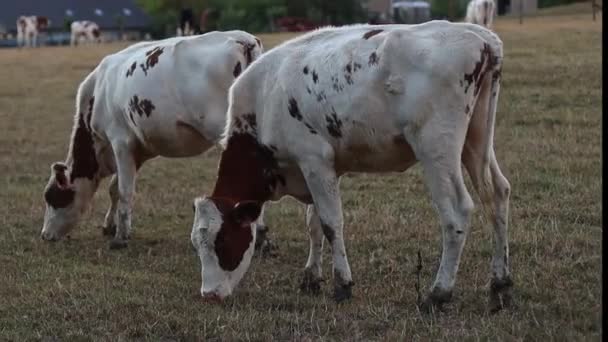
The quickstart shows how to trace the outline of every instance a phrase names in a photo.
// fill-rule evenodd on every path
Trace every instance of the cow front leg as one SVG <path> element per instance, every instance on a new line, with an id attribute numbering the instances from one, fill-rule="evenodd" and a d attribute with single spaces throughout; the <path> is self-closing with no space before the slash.
<path id="1" fill-rule="evenodd" d="M 304 270 L 304 274 L 300 289 L 306 293 L 319 294 L 321 289 L 320 285 L 322 281 L 322 260 L 323 234 L 319 217 L 316 212 L 314 205 L 307 205 L 306 222 L 309 229 L 310 246 L 308 259 Z"/>
<path id="2" fill-rule="evenodd" d="M 115 219 L 116 223 L 116 232 L 114 237 L 110 242 L 110 249 L 116 249 L 127 247 L 127 241 L 131 233 L 132 202 L 135 188 L 135 181 L 137 169 L 134 157 L 128 144 L 124 143 L 113 145 L 117 167 L 118 187 L 118 201 Z"/>
<path id="3" fill-rule="evenodd" d="M 322 232 L 327 239 L 331 246 L 332 251 L 334 286 L 334 299 L 338 302 L 344 301 L 352 297 L 352 289 L 353 284 L 350 267 L 347 258 L 343 236 L 343 218 L 338 179 L 331 163 L 325 160 L 310 160 L 300 165 L 300 166 L 310 192 L 312 196 L 316 212 L 318 216 Z"/>
<path id="4" fill-rule="evenodd" d="M 119 197 L 118 182 L 118 175 L 114 174 L 110 182 L 109 189 L 110 201 L 111 199 L 110 205 L 104 219 L 104 224 L 102 228 L 102 234 L 105 236 L 114 236 L 116 233 L 116 214 Z"/>

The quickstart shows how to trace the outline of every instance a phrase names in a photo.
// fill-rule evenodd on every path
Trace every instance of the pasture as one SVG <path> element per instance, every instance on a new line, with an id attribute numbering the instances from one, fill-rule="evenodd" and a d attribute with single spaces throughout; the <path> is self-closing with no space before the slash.
<path id="1" fill-rule="evenodd" d="M 503 79 L 497 116 L 495 144 L 498 160 L 511 185 L 510 240 L 515 307 L 492 315 L 487 310 L 490 260 L 493 248 L 493 233 L 482 217 L 478 199 L 467 182 L 477 206 L 460 268 L 454 300 L 443 312 L 423 316 L 416 307 L 418 251 L 422 255 L 420 277 L 423 295 L 431 284 L 439 262 L 441 237 L 437 217 L 417 166 L 402 174 L 344 176 L 341 185 L 345 217 L 345 238 L 355 284 L 351 301 L 337 306 L 332 299 L 331 259 L 326 245 L 324 253 L 324 275 L 327 280 L 318 298 L 300 293 L 298 287 L 308 251 L 308 234 L 304 221 L 304 206 L 289 198 L 268 207 L 266 221 L 277 247 L 275 258 L 255 256 L 250 270 L 234 295 L 221 305 L 204 304 L 200 298 L 200 263 L 190 244 L 193 197 L 212 191 L 219 154 L 216 149 L 192 159 L 157 159 L 147 163 L 139 176 L 133 219 L 134 235 L 126 250 L 110 250 L 99 228 L 108 205 L 107 180 L 101 184 L 92 209 L 70 240 L 56 243 L 42 242 L 39 236 L 44 212 L 42 193 L 53 162 L 65 159 L 73 120 L 75 95 L 79 82 L 107 54 L 123 48 L 125 44 L 78 47 L 46 47 L 34 50 L 0 50 L 0 169 L 4 179 L 0 199 L 0 340 L 130 340 L 134 339 L 157 340 L 439 340 L 598 340 L 601 335 L 601 113 L 601 19 L 592 23 L 590 14 L 528 17 L 522 27 L 515 19 L 497 19 L 496 30 L 505 44 Z M 267 50 L 289 35 L 260 35 Z"/>

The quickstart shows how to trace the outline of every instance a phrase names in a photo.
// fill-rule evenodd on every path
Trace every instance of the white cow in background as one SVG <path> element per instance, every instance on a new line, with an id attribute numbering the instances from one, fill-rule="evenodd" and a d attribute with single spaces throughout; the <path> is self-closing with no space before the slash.
<path id="1" fill-rule="evenodd" d="M 41 236 L 43 240 L 58 240 L 67 235 L 77 224 L 90 203 L 102 179 L 113 175 L 110 185 L 111 205 L 105 217 L 104 234 L 115 236 L 110 245 L 111 249 L 125 247 L 131 232 L 131 216 L 137 171 L 145 161 L 157 156 L 172 157 L 189 157 L 199 155 L 213 146 L 219 139 L 224 128 L 228 103 L 227 94 L 230 84 L 264 51 L 261 42 L 254 36 L 242 31 L 224 32 L 212 32 L 202 35 L 139 43 L 104 58 L 79 86 L 76 101 L 76 110 L 70 144 L 66 161 L 52 164 L 50 178 L 44 192 L 46 209 Z"/>
<path id="2" fill-rule="evenodd" d="M 344 221 L 339 185 L 340 176 L 348 172 L 386 172 L 403 171 L 420 161 L 426 183 L 439 216 L 443 245 L 440 266 L 424 307 L 430 309 L 451 299 L 474 205 L 464 182 L 461 165 L 465 166 L 494 226 L 495 247 L 491 265 L 491 304 L 495 310 L 508 304 L 512 285 L 509 267 L 507 226 L 510 186 L 501 171 L 494 152 L 494 129 L 503 57 L 503 43 L 496 34 L 479 25 L 433 21 L 418 25 L 359 25 L 317 30 L 289 41 L 267 52 L 240 76 L 230 88 L 228 118 L 215 188 L 209 197 L 196 197 L 191 239 L 200 256 L 202 277 L 201 294 L 206 300 L 218 301 L 231 294 L 249 267 L 256 233 L 253 225 L 265 203 L 289 195 L 308 205 L 306 222 L 310 230 L 310 247 L 301 289 L 318 293 L 322 279 L 321 262 L 323 235 L 331 246 L 335 300 L 340 301 L 350 298 L 353 281 L 346 251 L 343 231 Z"/>
<path id="3" fill-rule="evenodd" d="M 71 27 L 71 36 L 70 43 L 72 47 L 79 43 L 79 41 L 83 40 L 88 43 L 92 43 L 94 42 L 101 43 L 101 34 L 100 29 L 97 23 L 90 21 L 85 20 L 81 21 L 76 21 L 72 22 Z"/>
<path id="4" fill-rule="evenodd" d="M 465 21 L 471 23 L 481 25 L 488 28 L 492 29 L 493 19 L 495 15 L 495 10 L 496 6 L 494 0 L 472 0 L 468 3 Z"/>
<path id="5" fill-rule="evenodd" d="M 28 46 L 33 47 L 37 46 L 37 38 L 39 33 L 50 26 L 50 21 L 47 17 L 41 16 L 20 16 L 16 22 L 17 28 L 17 46 Z"/>

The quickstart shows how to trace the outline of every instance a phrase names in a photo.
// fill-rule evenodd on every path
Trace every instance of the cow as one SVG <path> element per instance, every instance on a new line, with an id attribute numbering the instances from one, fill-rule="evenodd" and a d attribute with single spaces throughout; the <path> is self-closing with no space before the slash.
<path id="1" fill-rule="evenodd" d="M 77 224 L 82 215 L 88 207 L 101 180 L 112 175 L 109 191 L 111 203 L 104 220 L 103 234 L 114 236 L 110 243 L 112 249 L 126 247 L 131 231 L 131 219 L 136 174 L 144 162 L 157 156 L 170 157 L 189 157 L 201 154 L 217 143 L 223 131 L 228 103 L 227 94 L 230 85 L 264 50 L 259 38 L 242 31 L 212 32 L 203 35 L 137 43 L 116 53 L 106 56 L 79 86 L 76 98 L 76 112 L 66 161 L 53 163 L 51 167 L 51 175 L 44 191 L 46 206 L 41 239 L 54 241 L 64 238 Z M 261 219 L 258 224 L 263 228 Z"/>
<path id="2" fill-rule="evenodd" d="M 490 29 L 492 28 L 493 20 L 495 14 L 495 10 L 496 6 L 494 0 L 471 0 L 467 7 L 465 22 L 481 25 Z"/>
<path id="3" fill-rule="evenodd" d="M 232 293 L 250 265 L 256 233 L 252 226 L 266 202 L 279 200 L 288 195 L 307 205 L 306 219 L 310 236 L 310 248 L 300 288 L 306 292 L 319 293 L 321 278 L 321 252 L 324 236 L 330 245 L 333 259 L 334 298 L 338 303 L 351 298 L 353 281 L 343 238 L 343 214 L 339 186 L 340 177 L 347 172 L 402 172 L 420 161 L 442 229 L 443 247 L 441 262 L 432 289 L 420 306 L 430 311 L 450 300 L 474 204 L 463 180 L 461 164 L 465 166 L 493 222 L 496 242 L 492 261 L 491 299 L 498 309 L 510 302 L 512 285 L 508 257 L 507 222 L 510 186 L 499 167 L 493 145 L 495 115 L 500 84 L 504 45 L 496 34 L 478 25 L 432 21 L 417 25 L 360 25 L 320 29 L 291 40 L 267 52 L 249 67 L 230 88 L 228 113 L 216 183 L 210 196 L 203 195 L 194 199 L 195 211 L 190 239 L 200 259 L 202 279 L 200 291 L 204 301 L 221 301 Z"/>
<path id="4" fill-rule="evenodd" d="M 90 21 L 84 20 L 82 21 L 75 21 L 71 23 L 71 34 L 70 45 L 74 46 L 78 44 L 79 40 L 84 39 L 85 42 L 91 43 L 95 42 L 100 43 L 101 39 L 100 29 L 97 23 Z"/>
<path id="5" fill-rule="evenodd" d="M 37 44 L 37 38 L 39 33 L 50 26 L 50 21 L 47 17 L 41 16 L 20 16 L 17 20 L 16 24 L 17 26 L 17 47 L 26 46 L 35 47 Z"/>

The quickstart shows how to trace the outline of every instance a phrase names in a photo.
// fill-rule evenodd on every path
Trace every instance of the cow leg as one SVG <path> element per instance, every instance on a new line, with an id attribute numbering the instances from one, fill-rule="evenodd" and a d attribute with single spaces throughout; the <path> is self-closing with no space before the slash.
<path id="1" fill-rule="evenodd" d="M 427 184 L 430 189 L 432 200 L 439 214 L 443 240 L 441 261 L 432 289 L 423 304 L 423 308 L 428 311 L 435 307 L 441 307 L 442 304 L 451 300 L 461 256 L 468 232 L 471 213 L 473 209 L 473 202 L 465 186 L 460 167 L 460 160 L 449 163 L 435 162 L 422 162 Z"/>
<path id="2" fill-rule="evenodd" d="M 468 120 L 453 120 L 454 115 L 436 113 L 424 126 L 415 132 L 410 132 L 408 128 L 404 132 L 422 166 L 425 182 L 430 191 L 432 201 L 438 214 L 442 233 L 442 253 L 439 268 L 430 292 L 420 307 L 426 311 L 432 311 L 434 307 L 441 308 L 442 304 L 451 301 L 461 256 L 465 243 L 469 228 L 470 217 L 474 206 L 472 199 L 464 183 L 461 166 L 461 157 L 468 125 Z M 437 131 L 441 134 L 438 140 Z"/>
<path id="3" fill-rule="evenodd" d="M 117 168 L 118 184 L 118 202 L 116 214 L 116 221 L 117 225 L 115 237 L 110 241 L 110 248 L 115 249 L 127 247 L 127 241 L 131 232 L 131 225 L 132 203 L 134 193 L 137 168 L 135 159 L 128 144 L 124 143 L 120 143 L 113 146 Z"/>
<path id="4" fill-rule="evenodd" d="M 492 223 L 495 237 L 495 249 L 491 264 L 492 279 L 490 284 L 490 311 L 494 312 L 510 305 L 512 301 L 512 290 L 513 284 L 509 268 L 508 221 L 508 216 L 510 189 L 510 184 L 501 171 L 493 150 L 490 151 L 489 159 L 484 165 L 482 156 L 484 152 L 476 149 L 476 145 L 466 143 L 463 155 L 463 162 L 480 197 L 486 215 Z"/>
<path id="5" fill-rule="evenodd" d="M 105 216 L 104 222 L 104 226 L 102 228 L 102 234 L 105 236 L 111 236 L 115 235 L 116 231 L 116 222 L 115 220 L 116 216 L 117 204 L 119 199 L 118 182 L 118 174 L 114 174 L 110 182 L 109 190 L 110 200 L 111 198 L 110 206 Z"/>
<path id="6" fill-rule="evenodd" d="M 321 229 L 331 246 L 333 263 L 334 289 L 334 297 L 337 302 L 341 302 L 352 297 L 351 289 L 353 284 L 350 267 L 347 258 L 343 236 L 343 217 L 339 187 L 339 182 L 331 163 L 324 160 L 315 160 L 300 164 L 301 169 L 314 202 L 315 210 L 318 216 Z"/>
<path id="7" fill-rule="evenodd" d="M 495 236 L 495 250 L 492 262 L 492 275 L 490 301 L 490 307 L 492 311 L 496 311 L 510 305 L 512 300 L 512 291 L 513 283 L 509 269 L 508 223 L 509 198 L 510 194 L 510 185 L 508 181 L 502 173 L 496 160 L 494 153 L 492 153 L 490 167 L 494 188 L 494 194 L 493 198 L 494 202 L 493 221 Z"/>
<path id="8" fill-rule="evenodd" d="M 309 228 L 310 246 L 308 259 L 305 267 L 303 280 L 300 286 L 301 290 L 308 293 L 317 294 L 320 292 L 320 284 L 322 281 L 322 258 L 323 238 L 323 234 L 319 217 L 316 212 L 314 205 L 307 205 L 306 222 Z"/>

